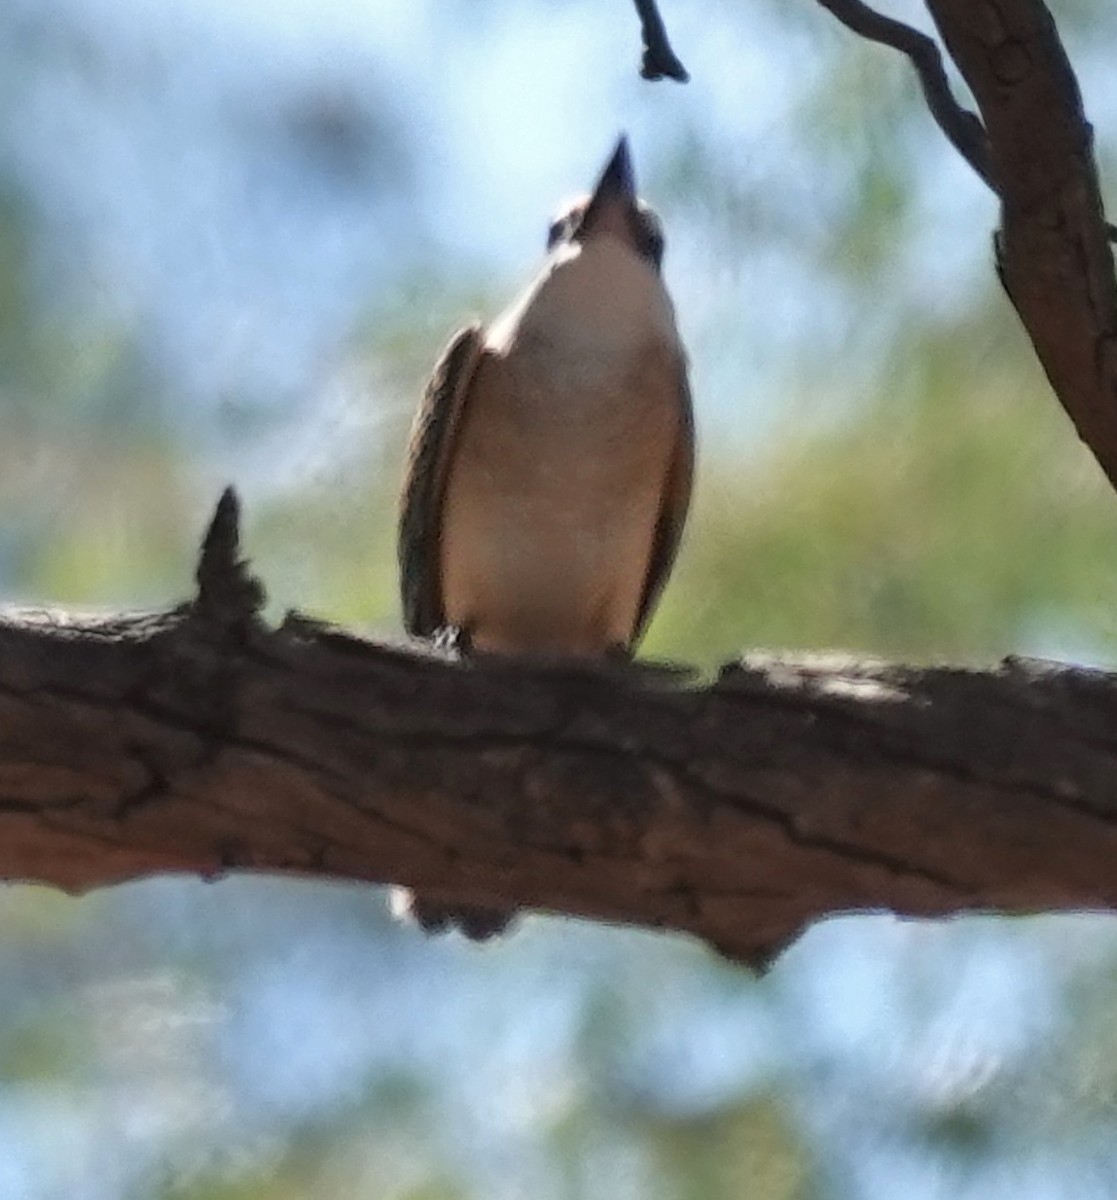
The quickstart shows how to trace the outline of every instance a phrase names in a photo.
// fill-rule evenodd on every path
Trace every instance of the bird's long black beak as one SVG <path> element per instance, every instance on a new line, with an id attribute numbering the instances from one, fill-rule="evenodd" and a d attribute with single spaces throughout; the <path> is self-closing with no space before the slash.
<path id="1" fill-rule="evenodd" d="M 591 211 L 599 207 L 608 200 L 620 200 L 635 204 L 636 196 L 636 186 L 633 166 L 626 135 L 622 134 L 592 193 L 587 210 Z"/>

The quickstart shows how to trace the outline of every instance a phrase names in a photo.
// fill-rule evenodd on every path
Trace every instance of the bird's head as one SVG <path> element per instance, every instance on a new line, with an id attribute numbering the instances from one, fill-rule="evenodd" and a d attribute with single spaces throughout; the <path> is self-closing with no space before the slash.
<path id="1" fill-rule="evenodd" d="M 636 194 L 635 179 L 627 139 L 622 136 L 591 194 L 565 208 L 550 225 L 547 244 L 549 252 L 564 244 L 585 243 L 598 236 L 610 235 L 622 241 L 657 271 L 661 266 L 664 249 L 664 234 L 658 217 Z"/>

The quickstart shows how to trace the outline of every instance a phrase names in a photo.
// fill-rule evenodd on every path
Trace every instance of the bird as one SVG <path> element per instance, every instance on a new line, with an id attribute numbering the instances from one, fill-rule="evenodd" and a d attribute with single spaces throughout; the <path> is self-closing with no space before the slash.
<path id="1" fill-rule="evenodd" d="M 644 631 L 676 558 L 690 500 L 696 450 L 687 358 L 661 271 L 665 242 L 659 217 L 638 197 L 628 140 L 622 135 L 590 194 L 567 206 L 549 225 L 546 260 L 534 280 L 488 327 L 475 323 L 455 334 L 436 365 L 414 421 L 401 500 L 398 551 L 404 623 L 409 635 L 430 640 L 450 636 L 463 656 L 520 656 L 564 660 L 628 659 Z M 392 906 L 431 933 L 455 927 L 477 941 L 500 933 L 514 914 L 487 909 L 451 907 L 397 888 Z"/>

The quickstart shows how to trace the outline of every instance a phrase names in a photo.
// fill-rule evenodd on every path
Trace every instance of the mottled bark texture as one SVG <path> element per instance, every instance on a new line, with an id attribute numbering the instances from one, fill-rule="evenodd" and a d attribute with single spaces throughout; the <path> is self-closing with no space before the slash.
<path id="1" fill-rule="evenodd" d="M 235 503 L 227 494 L 206 543 L 196 601 L 166 613 L 84 620 L 45 612 L 9 614 L 0 626 L 0 876 L 82 889 L 158 872 L 181 871 L 217 876 L 234 869 L 402 883 L 455 904 L 528 907 L 690 931 L 737 959 L 762 964 L 812 919 L 838 911 L 883 909 L 922 917 L 991 908 L 1011 912 L 1117 904 L 1117 680 L 1106 674 L 1012 661 L 991 672 L 758 656 L 728 666 L 710 686 L 684 687 L 657 674 L 620 668 L 452 663 L 363 641 L 297 617 L 269 629 L 256 612 L 262 593 L 236 560 Z"/>

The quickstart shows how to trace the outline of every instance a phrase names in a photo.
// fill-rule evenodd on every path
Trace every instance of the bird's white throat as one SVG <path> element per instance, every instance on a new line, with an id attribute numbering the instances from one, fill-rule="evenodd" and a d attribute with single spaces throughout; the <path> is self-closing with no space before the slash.
<path id="1" fill-rule="evenodd" d="M 679 341 L 672 304 L 657 272 L 632 249 L 611 235 L 591 238 L 587 243 L 562 246 L 555 252 L 533 287 L 515 304 L 493 322 L 486 342 L 496 353 L 507 353 L 513 343 L 546 342 L 552 350 L 566 351 L 584 361 L 626 357 L 627 351 L 638 353 L 651 342 L 674 345 Z"/>

